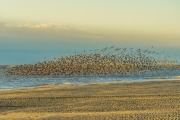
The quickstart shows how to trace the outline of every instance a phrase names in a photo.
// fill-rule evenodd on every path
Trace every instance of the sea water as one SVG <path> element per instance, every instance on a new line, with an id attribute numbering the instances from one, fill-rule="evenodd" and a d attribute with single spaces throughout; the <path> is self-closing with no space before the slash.
<path id="1" fill-rule="evenodd" d="M 46 84 L 83 84 L 81 85 L 88 84 L 104 83 L 119 82 L 132 82 L 137 81 L 158 80 L 171 80 L 175 79 L 178 80 L 179 78 L 175 76 L 180 76 L 180 70 L 178 69 L 174 69 L 158 70 L 143 72 L 144 73 L 133 74 L 129 75 L 129 74 L 124 75 L 104 76 L 73 76 L 75 77 L 69 76 L 60 76 L 32 77 L 26 77 L 10 76 L 6 76 L 3 69 L 0 69 L 0 89 L 15 89 L 38 86 Z M 4 65 L 31 64 L 35 62 L 46 60 L 50 60 L 55 57 L 58 57 L 62 55 L 66 55 L 68 52 L 73 54 L 76 50 L 72 49 L 68 50 L 70 51 L 64 49 L 62 50 L 57 49 L 59 45 L 59 43 L 56 47 L 52 47 L 55 49 L 40 49 L 38 45 L 38 49 L 33 47 L 32 48 L 27 46 L 24 48 L 19 50 L 14 48 L 14 44 L 9 47 L 13 47 L 11 48 L 6 48 L 7 45 L 0 44 L 0 65 Z M 175 49 L 176 48 L 172 49 L 164 49 L 165 53 L 169 54 L 172 57 L 169 59 L 174 59 L 178 61 L 179 64 L 180 62 L 180 50 L 179 48 Z M 163 51 L 162 49 L 158 51 Z M 173 56 L 175 54 L 178 56 Z"/>
<path id="2" fill-rule="evenodd" d="M 17 89 L 29 87 L 34 87 L 49 84 L 71 85 L 77 84 L 80 85 L 93 84 L 104 83 L 123 82 L 134 82 L 138 81 L 139 82 L 143 81 L 160 80 L 180 80 L 177 76 L 180 76 L 180 69 L 170 69 L 162 70 L 162 69 L 144 72 L 141 73 L 121 75 L 102 76 L 44 76 L 28 77 L 10 76 L 8 74 L 8 76 L 4 73 L 5 69 L 0 69 L 0 89 Z"/>

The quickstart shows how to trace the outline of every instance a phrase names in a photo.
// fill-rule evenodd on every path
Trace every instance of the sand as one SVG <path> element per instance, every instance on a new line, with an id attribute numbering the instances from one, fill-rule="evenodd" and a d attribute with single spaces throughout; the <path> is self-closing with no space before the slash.
<path id="1" fill-rule="evenodd" d="M 180 81 L 176 80 L 171 81 L 151 81 L 141 82 L 119 83 L 102 84 L 84 85 L 46 85 L 38 87 L 15 90 L 6 90 L 0 91 L 0 120 L 4 120 L 8 119 L 12 120 L 27 119 L 49 120 L 54 119 L 72 119 L 83 120 L 90 119 L 94 120 L 107 119 L 107 120 L 112 119 L 125 119 L 129 120 L 136 119 L 134 120 L 147 119 L 163 119 L 161 120 L 168 119 L 176 120 L 180 119 Z"/>

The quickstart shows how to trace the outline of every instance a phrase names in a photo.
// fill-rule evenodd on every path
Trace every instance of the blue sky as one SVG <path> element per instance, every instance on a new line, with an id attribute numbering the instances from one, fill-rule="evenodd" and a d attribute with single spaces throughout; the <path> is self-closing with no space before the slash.
<path id="1" fill-rule="evenodd" d="M 180 46 L 180 0 L 75 0 L 5 0 L 1 0 L 0 3 L 0 58 L 1 59 L 0 64 L 10 64 L 23 63 L 35 61 L 44 57 L 58 56 L 69 52 L 79 51 L 85 48 L 89 49 L 102 48 L 102 47 L 114 45 L 122 47 L 141 47 L 139 48 L 155 46 L 156 48 L 172 50 L 171 49 L 178 51 Z M 33 54 L 35 58 L 33 59 Z"/>

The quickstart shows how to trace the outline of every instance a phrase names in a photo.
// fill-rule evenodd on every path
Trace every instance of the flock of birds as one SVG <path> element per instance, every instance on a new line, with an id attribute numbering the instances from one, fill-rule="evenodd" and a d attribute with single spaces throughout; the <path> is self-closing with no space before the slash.
<path id="1" fill-rule="evenodd" d="M 32 64 L 16 65 L 18 66 L 11 67 L 6 70 L 6 74 L 10 75 L 25 76 L 87 76 L 108 75 L 116 75 L 131 74 L 158 69 L 162 69 L 171 68 L 177 65 L 177 61 L 175 60 L 169 60 L 162 54 L 155 52 L 156 51 L 145 49 L 147 50 L 128 48 L 116 48 L 113 46 L 109 47 L 106 47 L 102 49 L 91 50 L 91 52 L 86 53 L 85 49 L 82 53 L 76 54 L 78 53 L 76 53 L 72 55 L 68 55 L 57 58 L 52 59 L 54 60 L 44 61 Z"/>

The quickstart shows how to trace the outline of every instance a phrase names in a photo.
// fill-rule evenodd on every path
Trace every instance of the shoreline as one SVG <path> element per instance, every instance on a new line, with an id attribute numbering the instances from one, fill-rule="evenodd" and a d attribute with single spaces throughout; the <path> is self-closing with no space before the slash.
<path id="1" fill-rule="evenodd" d="M 40 88 L 46 86 L 60 86 L 58 87 L 63 86 L 80 86 L 95 85 L 99 85 L 103 84 L 110 85 L 115 83 L 119 84 L 128 83 L 135 83 L 150 82 L 158 82 L 173 81 L 180 81 L 180 76 L 176 76 L 175 78 L 167 79 L 154 79 L 138 80 L 130 80 L 116 81 L 116 80 L 104 82 L 84 83 L 77 83 L 65 82 L 61 84 L 62 83 L 58 84 L 59 83 L 55 84 L 45 84 L 34 86 L 25 87 L 13 88 L 0 88 L 0 91 L 17 90 L 29 89 Z"/>
<path id="2" fill-rule="evenodd" d="M 173 80 L 171 81 L 154 81 L 138 82 L 102 84 L 76 85 L 46 85 L 38 87 L 22 89 L 12 90 L 8 90 L 0 91 L 0 119 L 4 120 L 9 119 L 44 119 L 50 120 L 53 119 L 77 119 L 81 120 L 86 119 L 93 119 L 97 120 L 102 119 L 139 119 L 153 119 L 157 118 L 162 119 L 175 119 L 179 118 L 180 112 L 180 80 Z"/>

